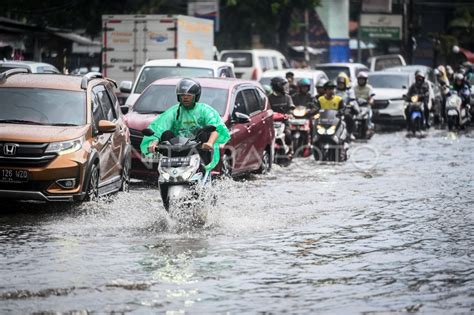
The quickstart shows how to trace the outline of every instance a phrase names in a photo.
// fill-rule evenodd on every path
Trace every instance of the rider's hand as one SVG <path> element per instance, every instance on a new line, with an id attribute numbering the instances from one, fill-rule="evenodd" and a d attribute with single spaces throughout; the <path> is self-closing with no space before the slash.
<path id="1" fill-rule="evenodd" d="M 148 147 L 148 152 L 153 153 L 154 153 L 156 148 L 158 144 L 158 141 L 155 141 L 151 143 Z"/>
<path id="2" fill-rule="evenodd" d="M 202 149 L 205 150 L 212 150 L 213 148 L 213 144 L 209 142 L 204 143 L 202 145 Z"/>

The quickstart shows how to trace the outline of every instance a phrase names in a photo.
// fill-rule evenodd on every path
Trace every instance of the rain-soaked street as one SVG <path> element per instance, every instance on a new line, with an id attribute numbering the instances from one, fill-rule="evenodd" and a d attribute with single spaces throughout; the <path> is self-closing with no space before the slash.
<path id="1" fill-rule="evenodd" d="M 237 181 L 225 181 L 216 185 L 219 197 L 218 206 L 210 208 L 206 227 L 194 229 L 179 226 L 165 215 L 157 190 L 136 183 L 129 194 L 119 194 L 111 201 L 65 207 L 24 204 L 3 208 L 0 220 L 0 313 L 94 312 L 148 312 L 174 314 L 231 313 L 375 313 L 379 312 L 474 313 L 474 132 L 456 134 L 432 129 L 425 139 L 407 139 L 404 132 L 378 134 L 367 144 L 360 143 L 353 147 L 350 161 L 343 165 L 317 165 L 311 158 L 298 160 L 288 168 L 275 167 L 270 175 Z"/>

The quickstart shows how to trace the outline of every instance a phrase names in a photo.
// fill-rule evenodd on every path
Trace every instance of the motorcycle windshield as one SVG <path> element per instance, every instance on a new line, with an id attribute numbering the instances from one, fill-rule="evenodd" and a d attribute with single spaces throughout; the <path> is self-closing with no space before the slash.
<path id="1" fill-rule="evenodd" d="M 159 154 L 170 157 L 184 157 L 189 156 L 193 154 L 199 153 L 199 144 L 195 141 L 185 137 L 176 137 L 164 142 L 159 145 Z"/>
<path id="2" fill-rule="evenodd" d="M 337 118 L 338 111 L 334 110 L 321 110 L 319 113 L 320 117 L 319 119 L 319 123 L 322 125 L 331 125 L 329 126 L 335 125 L 337 124 L 339 119 Z"/>

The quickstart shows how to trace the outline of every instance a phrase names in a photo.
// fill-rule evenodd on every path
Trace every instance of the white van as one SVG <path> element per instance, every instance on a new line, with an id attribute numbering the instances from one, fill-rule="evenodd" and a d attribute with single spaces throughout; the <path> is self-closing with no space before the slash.
<path id="1" fill-rule="evenodd" d="M 405 66 L 406 62 L 402 55 L 397 54 L 393 54 L 391 55 L 383 55 L 375 56 L 368 58 L 367 63 L 368 67 L 370 71 L 379 71 L 388 68 L 394 67 Z"/>
<path id="2" fill-rule="evenodd" d="M 253 49 L 251 50 L 225 50 L 221 52 L 221 61 L 230 62 L 234 64 L 236 77 L 249 80 L 260 80 L 262 73 L 268 70 L 280 70 L 289 68 L 289 64 L 284 55 L 275 50 L 265 49 Z"/>

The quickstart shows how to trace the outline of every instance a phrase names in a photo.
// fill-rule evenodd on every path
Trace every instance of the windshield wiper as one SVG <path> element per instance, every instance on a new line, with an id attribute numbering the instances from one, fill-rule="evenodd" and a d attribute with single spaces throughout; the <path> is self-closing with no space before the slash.
<path id="1" fill-rule="evenodd" d="M 1 119 L 0 122 L 1 123 L 22 124 L 26 124 L 41 125 L 46 125 L 43 123 L 27 120 L 15 119 Z"/>

